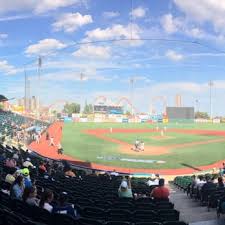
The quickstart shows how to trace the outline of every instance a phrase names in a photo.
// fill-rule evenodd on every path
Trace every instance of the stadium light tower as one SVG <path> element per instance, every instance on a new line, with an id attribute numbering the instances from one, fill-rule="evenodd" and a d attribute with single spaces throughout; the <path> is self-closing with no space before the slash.
<path id="1" fill-rule="evenodd" d="M 195 100 L 196 106 L 196 111 L 199 112 L 199 103 L 200 103 L 198 99 Z"/>
<path id="2" fill-rule="evenodd" d="M 40 98 L 41 88 L 40 81 L 41 83 L 40 79 L 41 71 L 42 63 L 42 59 L 39 55 L 38 62 L 38 94 L 37 99 L 38 97 L 37 106 L 37 116 L 39 120 L 40 116 L 40 108 L 41 110 L 40 103 Z"/>
<path id="3" fill-rule="evenodd" d="M 210 80 L 208 84 L 210 89 L 210 119 L 212 119 L 212 88 L 214 84 L 212 80 Z"/>
<path id="4" fill-rule="evenodd" d="M 134 80 L 135 82 L 134 77 L 131 77 L 129 81 L 130 83 L 131 98 L 131 114 L 133 117 L 134 113 L 134 109 L 133 111 L 134 105 Z"/>

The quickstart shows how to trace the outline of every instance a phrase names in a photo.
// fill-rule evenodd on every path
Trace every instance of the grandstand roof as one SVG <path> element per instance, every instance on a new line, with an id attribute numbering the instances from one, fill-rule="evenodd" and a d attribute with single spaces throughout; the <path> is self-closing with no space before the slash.
<path id="1" fill-rule="evenodd" d="M 5 96 L 1 95 L 0 96 L 0 102 L 8 101 L 8 100 Z"/>

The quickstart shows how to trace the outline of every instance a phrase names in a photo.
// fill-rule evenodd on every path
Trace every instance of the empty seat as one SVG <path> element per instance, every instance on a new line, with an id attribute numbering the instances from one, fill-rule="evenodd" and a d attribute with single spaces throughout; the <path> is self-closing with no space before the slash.
<path id="1" fill-rule="evenodd" d="M 150 210 L 137 210 L 133 212 L 132 215 L 132 221 L 135 222 L 149 222 L 156 221 L 157 217 L 156 213 L 154 212 L 156 211 Z"/>

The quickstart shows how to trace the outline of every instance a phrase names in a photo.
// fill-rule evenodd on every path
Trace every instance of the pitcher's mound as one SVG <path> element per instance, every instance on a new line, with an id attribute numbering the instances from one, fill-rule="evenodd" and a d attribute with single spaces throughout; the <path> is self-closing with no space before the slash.
<path id="1" fill-rule="evenodd" d="M 173 139 L 176 137 L 170 136 L 163 135 L 165 136 L 158 135 L 160 136 L 151 136 L 150 138 L 153 140 L 164 140 Z"/>
<path id="2" fill-rule="evenodd" d="M 133 150 L 133 146 L 128 144 L 129 145 L 122 145 L 121 148 L 121 153 L 123 153 L 133 155 L 160 155 L 164 154 L 169 153 L 170 148 L 169 148 L 165 146 L 145 146 L 145 147 L 144 151 L 137 151 Z"/>

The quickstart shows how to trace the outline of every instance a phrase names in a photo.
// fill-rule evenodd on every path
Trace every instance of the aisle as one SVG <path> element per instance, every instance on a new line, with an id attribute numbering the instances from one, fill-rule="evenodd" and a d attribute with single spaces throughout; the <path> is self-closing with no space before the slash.
<path id="1" fill-rule="evenodd" d="M 189 225 L 220 225 L 225 224 L 224 219 L 225 221 L 225 217 L 221 216 L 222 220 L 217 220 L 216 211 L 215 209 L 210 209 L 210 212 L 208 212 L 207 207 L 202 207 L 199 202 L 189 198 L 185 193 L 179 190 L 174 186 L 170 184 L 171 194 L 170 198 L 173 203 L 175 204 L 175 208 L 179 211 L 180 211 L 180 220 L 182 220 L 189 223 Z"/>

